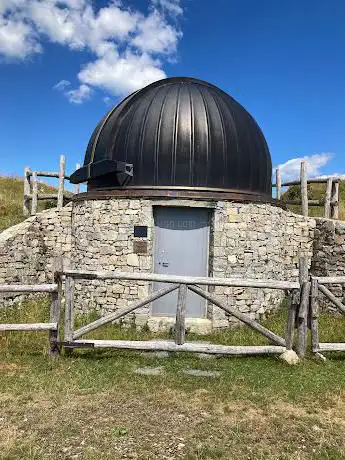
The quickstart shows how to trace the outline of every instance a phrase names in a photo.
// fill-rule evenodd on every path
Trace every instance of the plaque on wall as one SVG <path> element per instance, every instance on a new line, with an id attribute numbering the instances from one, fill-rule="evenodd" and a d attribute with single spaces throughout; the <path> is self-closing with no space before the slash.
<path id="1" fill-rule="evenodd" d="M 147 241 L 134 241 L 133 244 L 133 252 L 137 254 L 147 254 Z"/>
<path id="2" fill-rule="evenodd" d="M 139 225 L 135 225 L 134 228 L 134 237 L 147 237 L 148 228 L 147 226 Z"/>

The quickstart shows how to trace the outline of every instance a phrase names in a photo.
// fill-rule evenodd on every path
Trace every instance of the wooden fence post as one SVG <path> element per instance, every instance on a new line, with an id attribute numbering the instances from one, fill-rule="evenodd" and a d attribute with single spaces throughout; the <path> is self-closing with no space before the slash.
<path id="1" fill-rule="evenodd" d="M 304 216 L 308 217 L 308 199 L 307 178 L 307 171 L 306 162 L 302 160 L 301 165 L 300 174 L 301 190 L 302 210 L 303 217 Z"/>
<path id="2" fill-rule="evenodd" d="M 334 219 L 338 219 L 339 217 L 339 182 L 337 181 L 333 181 L 332 187 L 331 202 L 331 218 Z"/>
<path id="3" fill-rule="evenodd" d="M 327 181 L 325 198 L 324 213 L 324 217 L 326 218 L 330 218 L 331 216 L 331 203 L 332 185 L 333 183 L 332 178 L 328 178 Z"/>
<path id="4" fill-rule="evenodd" d="M 64 340 L 67 342 L 73 342 L 74 317 L 74 293 L 75 281 L 73 277 L 66 275 L 65 282 L 65 319 Z"/>
<path id="5" fill-rule="evenodd" d="M 287 320 L 285 340 L 286 340 L 286 346 L 287 350 L 291 350 L 293 349 L 294 339 L 294 334 L 296 322 L 296 315 L 298 307 L 298 299 L 299 293 L 297 290 L 293 290 L 291 294 L 291 299 L 288 310 L 288 316 Z"/>
<path id="6" fill-rule="evenodd" d="M 59 172 L 59 182 L 57 200 L 57 208 L 60 209 L 63 207 L 64 197 L 64 190 L 65 170 L 65 157 L 64 155 L 60 155 Z"/>
<path id="7" fill-rule="evenodd" d="M 318 296 L 319 295 L 318 288 L 318 280 L 312 278 L 311 285 L 311 289 L 310 308 L 311 326 L 312 348 L 312 353 L 317 353 L 319 348 L 318 325 Z"/>
<path id="8" fill-rule="evenodd" d="M 276 198 L 277 200 L 281 200 L 281 177 L 280 166 L 277 166 L 276 171 Z"/>
<path id="9" fill-rule="evenodd" d="M 185 323 L 186 305 L 187 289 L 187 285 L 181 283 L 178 290 L 177 309 L 176 313 L 175 334 L 175 342 L 178 346 L 184 344 L 185 334 Z"/>
<path id="10" fill-rule="evenodd" d="M 299 263 L 299 272 L 300 292 L 300 296 L 298 312 L 298 354 L 300 357 L 304 357 L 306 352 L 307 342 L 308 315 L 309 306 L 310 284 L 308 280 L 308 258 L 305 256 L 301 256 Z"/>
<path id="11" fill-rule="evenodd" d="M 79 194 L 80 192 L 80 184 L 75 184 L 74 191 L 75 194 Z M 76 165 L 76 170 L 80 169 L 80 165 L 78 162 Z"/>
<path id="12" fill-rule="evenodd" d="M 37 213 L 38 193 L 38 189 L 37 174 L 34 170 L 34 172 L 32 172 L 32 191 L 31 210 L 31 215 L 35 215 Z"/>
<path id="13" fill-rule="evenodd" d="M 25 167 L 24 170 L 24 181 L 23 186 L 24 190 L 23 191 L 23 215 L 26 216 L 30 215 L 30 200 L 29 198 L 31 190 L 30 183 L 30 172 L 31 172 L 29 167 Z"/>
<path id="14" fill-rule="evenodd" d="M 51 330 L 49 335 L 50 345 L 50 355 L 55 356 L 59 356 L 60 350 L 58 343 L 59 339 L 59 328 L 61 308 L 62 296 L 62 277 L 61 273 L 63 269 L 62 257 L 59 257 L 54 264 L 53 268 L 54 274 L 54 282 L 58 285 L 57 292 L 52 293 L 52 300 L 50 312 L 50 322 L 59 324 L 57 330 Z"/>

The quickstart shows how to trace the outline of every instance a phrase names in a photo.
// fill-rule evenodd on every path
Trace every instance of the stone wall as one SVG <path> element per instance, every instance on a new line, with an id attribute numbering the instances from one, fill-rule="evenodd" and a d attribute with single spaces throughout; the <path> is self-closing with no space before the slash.
<path id="1" fill-rule="evenodd" d="M 326 219 L 316 219 L 316 224 L 314 241 L 313 246 L 312 273 L 317 276 L 345 276 L 345 222 Z M 345 302 L 345 286 L 339 285 L 331 285 L 327 287 L 343 302 Z M 323 300 L 322 305 L 329 305 L 329 303 L 325 302 L 323 295 L 319 298 Z"/>
<path id="2" fill-rule="evenodd" d="M 213 209 L 211 228 L 210 257 L 210 276 L 265 278 L 288 280 L 298 280 L 298 261 L 301 254 L 312 256 L 312 243 L 315 220 L 302 217 L 267 204 L 250 204 L 227 202 L 211 202 L 203 203 L 186 200 L 164 202 L 145 199 L 123 199 L 119 200 L 101 200 L 78 202 L 74 203 L 72 226 L 72 268 L 83 268 L 93 270 L 112 270 L 116 268 L 125 271 L 153 271 L 153 241 L 154 231 L 153 206 L 157 204 L 187 206 L 206 206 Z M 92 281 L 77 283 L 76 307 L 81 311 L 96 310 L 102 314 L 127 306 L 132 302 L 148 295 L 152 287 L 149 283 Z M 215 287 L 215 294 L 253 317 L 257 317 L 279 304 L 284 294 L 280 291 Z M 133 247 L 134 242 L 133 231 L 136 224 L 148 226 L 148 237 L 142 240 L 147 241 L 147 254 L 136 254 Z M 230 319 L 218 308 L 209 306 L 207 313 L 209 326 L 215 328 L 228 327 Z M 151 307 L 147 307 L 125 319 L 142 325 L 148 318 Z M 173 318 L 157 319 L 149 318 L 150 327 L 157 328 L 157 323 L 173 324 Z"/>
<path id="3" fill-rule="evenodd" d="M 47 210 L 27 219 L 23 222 L 0 233 L 0 283 L 24 283 L 31 284 L 52 281 L 52 274 L 54 261 L 57 256 L 61 255 L 68 260 L 70 256 L 71 246 L 71 216 L 72 206 L 68 205 L 61 210 L 53 209 Z M 11 304 L 14 296 L 7 295 L 1 297 L 2 304 Z"/>

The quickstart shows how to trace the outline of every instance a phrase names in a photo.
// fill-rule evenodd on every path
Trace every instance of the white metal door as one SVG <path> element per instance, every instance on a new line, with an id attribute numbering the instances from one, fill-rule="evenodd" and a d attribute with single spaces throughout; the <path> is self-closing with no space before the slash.
<path id="1" fill-rule="evenodd" d="M 154 263 L 155 273 L 194 276 L 208 276 L 209 222 L 209 210 L 202 208 L 176 207 L 155 207 L 155 246 Z M 152 309 L 153 315 L 162 316 L 175 316 L 176 312 L 177 292 L 175 291 L 153 302 Z M 186 317 L 205 317 L 206 301 L 194 293 L 188 291 L 186 311 Z M 165 287 L 166 283 L 154 283 L 155 290 Z"/>

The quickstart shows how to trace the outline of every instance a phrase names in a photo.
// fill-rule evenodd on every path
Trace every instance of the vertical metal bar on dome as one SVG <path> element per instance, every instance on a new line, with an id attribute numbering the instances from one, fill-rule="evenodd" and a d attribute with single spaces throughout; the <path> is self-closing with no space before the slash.
<path id="1" fill-rule="evenodd" d="M 281 200 L 281 177 L 280 166 L 277 166 L 276 171 L 276 198 L 277 200 Z"/>
<path id="2" fill-rule="evenodd" d="M 36 171 L 33 171 L 31 177 L 32 175 L 32 194 L 31 211 L 31 215 L 35 215 L 37 212 L 38 194 L 38 190 L 37 175 Z"/>
<path id="3" fill-rule="evenodd" d="M 31 171 L 29 167 L 25 167 L 24 172 L 24 180 L 23 189 L 24 187 L 23 194 L 23 215 L 26 216 L 30 215 L 30 193 L 31 189 L 30 184 L 30 179 Z"/>
<path id="4" fill-rule="evenodd" d="M 308 199 L 307 178 L 307 171 L 306 162 L 302 160 L 301 165 L 300 174 L 301 192 L 302 208 L 302 212 L 303 216 L 308 216 Z"/>
<path id="5" fill-rule="evenodd" d="M 64 190 L 65 170 L 65 157 L 64 155 L 60 155 L 59 174 L 59 183 L 57 199 L 57 208 L 60 209 L 63 207 L 64 194 Z"/>
<path id="6" fill-rule="evenodd" d="M 75 184 L 74 191 L 75 194 L 79 194 L 80 192 L 80 184 L 78 183 L 79 184 Z M 80 169 L 80 163 L 77 163 L 76 166 L 76 170 Z"/>

